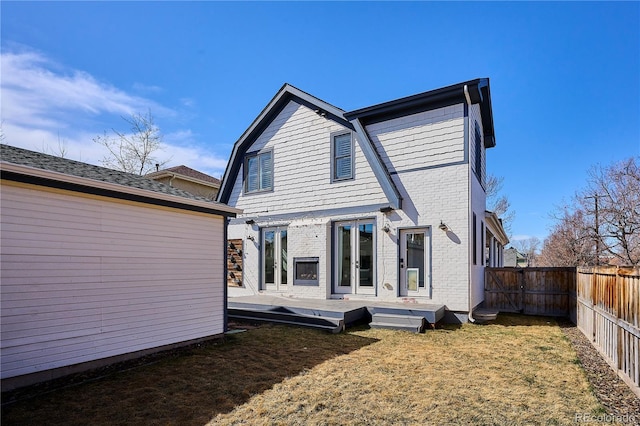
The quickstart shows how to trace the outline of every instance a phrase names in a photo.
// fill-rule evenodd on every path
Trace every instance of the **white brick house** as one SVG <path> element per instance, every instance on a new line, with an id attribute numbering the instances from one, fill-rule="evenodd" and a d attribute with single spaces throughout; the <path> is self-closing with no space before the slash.
<path id="1" fill-rule="evenodd" d="M 443 303 L 448 310 L 463 315 L 482 302 L 485 257 L 485 149 L 495 146 L 492 112 L 488 79 L 477 79 L 347 113 L 286 83 L 235 144 L 217 200 L 243 210 L 244 214 L 230 221 L 227 237 L 243 241 L 242 287 L 229 289 L 230 296 L 266 293 L 305 298 L 332 298 Z M 501 249 L 500 244 L 492 241 L 493 250 Z"/>

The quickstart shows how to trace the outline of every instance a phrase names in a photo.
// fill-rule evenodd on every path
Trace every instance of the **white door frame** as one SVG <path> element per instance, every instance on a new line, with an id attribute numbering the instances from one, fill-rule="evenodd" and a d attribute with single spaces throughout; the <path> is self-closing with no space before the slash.
<path id="1" fill-rule="evenodd" d="M 260 249 L 261 263 L 261 274 L 262 288 L 269 291 L 286 291 L 288 279 L 287 253 L 283 259 L 282 235 L 283 231 L 286 239 L 287 235 L 287 226 L 277 226 L 275 227 L 266 227 L 261 229 L 261 245 Z M 267 276 L 266 271 L 267 265 L 266 248 L 266 232 L 274 232 L 273 248 L 274 252 L 273 266 L 273 282 L 267 282 Z M 281 268 L 283 261 L 286 268 L 286 273 L 282 274 Z"/>
<path id="2" fill-rule="evenodd" d="M 399 230 L 399 287 L 399 296 L 408 296 L 431 297 L 431 292 L 432 288 L 431 281 L 431 227 L 421 227 L 419 228 L 404 228 Z M 420 265 L 420 260 L 412 256 L 407 245 L 408 237 L 415 234 L 423 236 L 424 257 L 422 259 L 422 265 Z M 420 273 L 422 271 L 423 284 L 421 288 L 419 281 Z M 418 281 L 407 280 L 408 276 L 415 277 Z"/>
<path id="3" fill-rule="evenodd" d="M 375 219 L 361 219 L 340 221 L 334 222 L 333 243 L 333 247 L 335 255 L 333 267 L 334 284 L 333 289 L 333 294 L 369 294 L 374 295 L 376 291 L 376 232 Z M 348 226 L 350 231 L 348 237 L 349 245 L 348 268 L 344 268 L 345 274 L 342 274 L 343 270 L 342 266 L 343 259 L 341 255 L 342 249 L 339 244 L 341 235 L 340 230 Z M 371 231 L 371 253 L 363 253 L 361 250 L 360 226 L 369 224 Z M 369 255 L 367 260 L 363 258 L 363 254 Z M 371 282 L 371 285 L 364 285 L 365 281 Z M 361 279 L 366 274 L 368 280 Z M 339 285 L 345 282 L 349 285 Z"/>

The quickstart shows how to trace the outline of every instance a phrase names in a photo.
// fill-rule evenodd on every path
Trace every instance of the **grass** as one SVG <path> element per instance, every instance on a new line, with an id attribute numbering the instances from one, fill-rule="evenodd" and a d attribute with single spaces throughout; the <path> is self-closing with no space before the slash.
<path id="1" fill-rule="evenodd" d="M 228 337 L 225 342 L 213 342 L 172 354 L 153 364 L 114 374 L 99 380 L 55 391 L 5 406 L 2 412 L 2 424 L 151 424 L 202 425 L 210 422 L 216 424 L 509 424 L 573 424 L 576 413 L 602 413 L 602 407 L 593 395 L 573 349 L 554 320 L 543 318 L 501 315 L 498 321 L 489 325 L 466 324 L 460 327 L 445 327 L 422 334 L 361 328 L 337 335 L 293 327 L 265 325 Z"/>

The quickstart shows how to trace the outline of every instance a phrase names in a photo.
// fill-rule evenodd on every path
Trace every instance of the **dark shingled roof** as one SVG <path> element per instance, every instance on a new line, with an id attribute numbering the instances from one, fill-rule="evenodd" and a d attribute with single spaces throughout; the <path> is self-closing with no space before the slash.
<path id="1" fill-rule="evenodd" d="M 174 188 L 143 176 L 123 172 L 63 158 L 27 150 L 0 143 L 0 160 L 8 163 L 46 170 L 108 183 L 182 197 L 194 200 L 209 201 L 202 197 L 195 196 L 185 191 Z"/>
<path id="2" fill-rule="evenodd" d="M 165 172 L 168 172 L 189 177 L 203 181 L 218 185 L 219 186 L 221 182 L 216 178 L 191 168 L 183 165 L 172 167 L 147 174 L 148 177 L 153 177 L 157 175 L 161 175 Z"/>

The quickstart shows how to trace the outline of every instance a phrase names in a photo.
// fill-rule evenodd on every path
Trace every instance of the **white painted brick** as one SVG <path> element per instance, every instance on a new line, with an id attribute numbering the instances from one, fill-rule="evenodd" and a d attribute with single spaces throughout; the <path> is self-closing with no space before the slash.
<path id="1" fill-rule="evenodd" d="M 396 300 L 398 293 L 398 247 L 399 229 L 418 226 L 431 228 L 432 302 L 445 304 L 450 310 L 465 311 L 469 308 L 469 282 L 471 274 L 473 299 L 477 302 L 482 291 L 481 267 L 470 268 L 471 223 L 469 216 L 470 208 L 484 220 L 484 191 L 473 177 L 466 154 L 474 151 L 464 144 L 464 106 L 459 104 L 371 125 L 366 129 L 389 172 L 399 172 L 391 176 L 404 198 L 403 210 L 395 211 L 386 216 L 377 210 L 331 217 L 305 213 L 330 208 L 345 208 L 386 203 L 386 199 L 358 144 L 356 144 L 356 180 L 330 184 L 330 133 L 342 129 L 339 125 L 319 117 L 307 108 L 291 102 L 250 150 L 274 147 L 274 189 L 272 193 L 242 196 L 242 172 L 238 177 L 230 204 L 243 209 L 250 217 L 262 212 L 258 225 L 270 223 L 269 216 L 284 213 L 299 213 L 299 218 L 288 222 L 289 285 L 284 294 L 295 297 L 326 298 L 331 296 L 331 221 L 362 217 L 375 218 L 377 249 L 377 299 Z M 319 257 L 320 285 L 316 287 L 293 285 L 293 257 Z M 245 240 L 245 273 L 243 280 L 249 292 L 259 289 L 259 248 L 256 243 Z M 259 227 L 240 224 L 229 227 L 229 238 L 245 238 L 251 235 L 259 242 Z M 456 237 L 451 238 L 437 227 L 442 220 Z M 474 105 L 471 109 L 472 122 L 479 115 L 479 110 Z M 380 230 L 386 222 L 392 230 L 387 234 Z"/>

